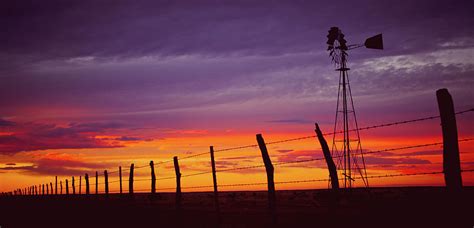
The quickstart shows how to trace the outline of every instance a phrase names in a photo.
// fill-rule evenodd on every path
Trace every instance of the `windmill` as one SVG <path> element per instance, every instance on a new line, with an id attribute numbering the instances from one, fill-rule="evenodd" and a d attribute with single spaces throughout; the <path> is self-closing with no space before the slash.
<path id="1" fill-rule="evenodd" d="M 336 165 L 341 181 L 343 181 L 345 188 L 352 188 L 354 182 L 359 174 L 364 186 L 368 188 L 368 183 L 367 176 L 357 120 L 349 79 L 347 63 L 348 51 L 357 48 L 364 47 L 372 49 L 383 49 L 382 33 L 367 39 L 364 44 L 356 44 L 348 45 L 341 30 L 337 27 L 331 27 L 327 36 L 328 51 L 331 58 L 336 67 L 336 71 L 339 71 L 339 78 L 338 95 L 334 129 L 333 141 L 331 155 L 336 158 Z"/>

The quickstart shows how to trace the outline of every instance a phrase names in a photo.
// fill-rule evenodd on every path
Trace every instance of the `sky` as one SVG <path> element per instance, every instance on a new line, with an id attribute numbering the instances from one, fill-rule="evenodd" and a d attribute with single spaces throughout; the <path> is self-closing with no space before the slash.
<path id="1" fill-rule="evenodd" d="M 437 89 L 447 88 L 453 97 L 456 111 L 474 108 L 474 32 L 473 1 L 346 1 L 237 1 L 120 1 L 4 1 L 0 10 L 0 25 L 3 31 L 0 44 L 0 192 L 54 181 L 54 175 L 63 180 L 107 170 L 116 171 L 118 166 L 146 166 L 151 159 L 157 163 L 208 151 L 211 144 L 216 150 L 256 144 L 255 134 L 261 133 L 267 142 L 314 135 L 314 122 L 319 123 L 323 132 L 330 133 L 334 126 L 339 75 L 327 53 L 326 36 L 330 27 L 339 26 L 350 44 L 362 44 L 367 37 L 382 33 L 384 38 L 384 50 L 359 48 L 349 51 L 350 82 L 358 120 L 360 127 L 429 116 L 439 115 L 435 93 Z M 421 148 L 366 155 L 366 167 L 369 175 L 395 174 L 442 171 L 442 146 Z M 439 119 L 359 132 L 364 151 L 370 151 L 442 141 Z M 322 157 L 319 141 L 310 138 L 267 146 L 273 162 L 280 162 Z M 328 172 L 323 161 L 275 167 L 275 181 L 328 178 Z M 258 146 L 239 150 L 216 152 L 217 170 L 263 164 Z M 442 175 L 384 178 L 369 180 L 373 186 L 445 185 Z M 223 184 L 266 182 L 264 167 L 253 169 L 218 173 L 218 183 Z M 210 170 L 209 155 L 179 161 L 183 175 Z M 459 138 L 474 138 L 474 115 L 470 112 L 457 116 Z M 474 142 L 460 142 L 462 169 L 474 169 Z M 276 189 L 328 188 L 327 181 L 278 185 Z M 211 185 L 213 180 L 208 174 L 185 178 L 183 186 Z M 174 177 L 172 162 L 157 166 L 157 178 Z M 156 183 L 162 188 L 174 188 L 174 179 L 167 179 Z M 474 185 L 474 174 L 463 173 L 465 185 Z M 149 177 L 149 168 L 136 170 L 137 179 Z M 263 185 L 231 188 L 224 190 L 265 189 Z M 149 189 L 149 182 L 143 181 L 136 184 L 139 189 Z"/>

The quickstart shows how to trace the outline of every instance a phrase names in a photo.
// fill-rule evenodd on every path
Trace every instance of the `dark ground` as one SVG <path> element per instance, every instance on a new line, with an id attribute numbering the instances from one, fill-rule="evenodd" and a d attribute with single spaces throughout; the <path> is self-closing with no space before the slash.
<path id="1" fill-rule="evenodd" d="M 428 227 L 474 227 L 473 201 L 474 187 L 468 187 L 458 194 L 448 194 L 444 188 L 436 187 L 386 188 L 356 189 L 341 192 L 336 196 L 328 190 L 298 190 L 277 192 L 277 216 L 274 224 L 268 209 L 266 192 L 220 192 L 221 227 L 269 227 L 275 225 L 281 227 Z M 175 193 L 162 193 L 153 198 L 148 194 L 140 193 L 131 198 L 127 194 L 121 195 L 113 194 L 106 198 L 102 195 L 78 196 L 21 196 L 0 198 L 0 228 L 21 227 L 164 227 L 214 227 L 218 226 L 212 193 L 183 193 L 181 211 L 175 209 Z"/>

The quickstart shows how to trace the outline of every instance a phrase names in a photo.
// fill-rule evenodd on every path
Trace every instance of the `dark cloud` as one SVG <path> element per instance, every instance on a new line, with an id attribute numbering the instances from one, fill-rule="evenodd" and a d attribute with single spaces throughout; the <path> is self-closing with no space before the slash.
<path id="1" fill-rule="evenodd" d="M 13 122 L 2 119 L 0 119 L 0 127 L 6 127 L 13 126 L 16 124 Z"/>
<path id="2" fill-rule="evenodd" d="M 138 137 L 122 136 L 117 138 L 116 138 L 113 140 L 122 141 L 151 141 L 154 139 L 147 139 L 139 137 Z"/>
<path id="3" fill-rule="evenodd" d="M 95 148 L 108 148 L 121 147 L 123 146 L 115 142 L 110 142 L 96 138 L 97 135 L 109 129 L 116 129 L 121 126 L 117 124 L 103 123 L 75 124 L 70 124 L 69 126 L 65 127 L 50 124 L 28 123 L 15 123 L 14 128 L 9 127 L 10 135 L 0 135 L 0 154 L 13 154 L 24 151 L 31 151 L 53 149 L 72 149 Z"/>
<path id="4" fill-rule="evenodd" d="M 272 123 L 276 123 L 291 124 L 307 124 L 312 123 L 312 121 L 303 119 L 284 119 L 280 120 L 271 120 L 266 122 Z"/>
<path id="5" fill-rule="evenodd" d="M 80 176 L 85 174 L 83 173 L 93 173 L 97 170 L 102 170 L 110 168 L 116 166 L 116 164 L 109 163 L 105 163 L 86 162 L 75 160 L 54 159 L 48 158 L 43 158 L 35 161 L 33 165 L 22 166 L 12 167 L 6 167 L 0 168 L 0 170 L 9 171 L 20 171 L 26 174 L 35 175 L 44 175 L 67 176 Z"/>

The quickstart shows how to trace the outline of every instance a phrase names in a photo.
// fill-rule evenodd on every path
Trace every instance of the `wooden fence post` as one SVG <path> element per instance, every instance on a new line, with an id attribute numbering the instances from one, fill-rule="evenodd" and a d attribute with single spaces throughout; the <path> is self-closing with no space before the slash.
<path id="1" fill-rule="evenodd" d="M 315 131 L 317 135 L 317 137 L 320 143 L 327 165 L 330 176 L 332 189 L 339 189 L 339 185 L 336 167 L 331 155 L 327 142 L 324 137 L 317 123 L 315 123 Z"/>
<path id="2" fill-rule="evenodd" d="M 95 177 L 95 193 L 97 196 L 98 192 L 98 173 L 96 170 Z"/>
<path id="3" fill-rule="evenodd" d="M 451 96 L 447 89 L 439 89 L 436 93 L 439 110 L 440 114 L 442 130 L 443 140 L 443 169 L 446 187 L 449 191 L 454 192 L 460 191 L 462 188 L 462 177 L 461 172 L 458 139 L 457 127 L 453 101 Z"/>
<path id="4" fill-rule="evenodd" d="M 55 176 L 55 193 L 57 196 L 58 192 L 58 183 L 57 176 Z"/>
<path id="5" fill-rule="evenodd" d="M 53 195 L 54 194 L 53 189 L 53 185 L 51 181 L 50 184 L 50 191 L 51 189 L 50 194 Z"/>
<path id="6" fill-rule="evenodd" d="M 122 194 L 122 169 L 120 165 L 119 168 L 119 176 L 120 190 L 120 194 Z"/>
<path id="7" fill-rule="evenodd" d="M 134 164 L 132 163 L 130 167 L 129 178 L 129 192 L 130 196 L 133 196 L 134 191 L 133 188 L 133 184 L 134 168 Z"/>
<path id="8" fill-rule="evenodd" d="M 89 177 L 87 173 L 85 175 L 85 180 L 86 184 L 85 182 L 86 186 L 86 195 L 89 195 L 90 191 L 89 193 Z"/>
<path id="9" fill-rule="evenodd" d="M 60 193 L 62 196 L 63 192 L 63 188 L 62 181 L 60 181 Z"/>
<path id="10" fill-rule="evenodd" d="M 82 176 L 80 176 L 79 185 L 79 194 L 82 194 Z"/>
<path id="11" fill-rule="evenodd" d="M 45 195 L 44 184 L 42 184 L 42 195 Z"/>
<path id="12" fill-rule="evenodd" d="M 154 194 L 156 193 L 156 178 L 154 168 L 154 162 L 152 161 L 150 161 L 151 175 L 151 193 Z"/>
<path id="13" fill-rule="evenodd" d="M 50 185 L 46 184 L 46 192 L 48 196 L 49 194 L 49 186 Z"/>
<path id="14" fill-rule="evenodd" d="M 68 179 L 66 179 L 66 186 L 65 187 L 66 191 L 66 195 L 69 195 L 69 190 Z"/>
<path id="15" fill-rule="evenodd" d="M 181 180 L 181 175 L 179 166 L 178 157 L 176 156 L 174 156 L 173 161 L 174 161 L 174 165 L 176 177 L 176 201 L 175 199 L 176 209 L 179 210 L 180 210 L 181 206 L 181 183 L 180 178 Z"/>
<path id="16" fill-rule="evenodd" d="M 210 150 L 211 164 L 213 181 L 214 193 L 214 200 L 215 208 L 217 216 L 217 221 L 219 225 L 221 220 L 220 215 L 220 207 L 218 197 L 218 192 L 217 181 L 215 164 L 214 151 L 213 146 L 210 146 Z"/>
<path id="17" fill-rule="evenodd" d="M 73 175 L 71 183 L 72 187 L 72 194 L 75 195 L 75 182 L 74 177 Z"/>
<path id="18" fill-rule="evenodd" d="M 108 174 L 107 170 L 104 170 L 104 175 L 105 191 L 106 196 L 107 198 L 109 193 L 108 180 Z"/>
<path id="19" fill-rule="evenodd" d="M 38 195 L 38 189 L 36 185 L 35 186 L 35 195 Z"/>
<path id="20" fill-rule="evenodd" d="M 274 182 L 274 168 L 267 150 L 265 142 L 261 134 L 257 134 L 256 137 L 262 156 L 262 157 L 265 167 L 267 175 L 268 192 L 268 196 L 269 208 L 272 219 L 272 220 L 275 224 L 276 220 L 276 196 Z"/>

